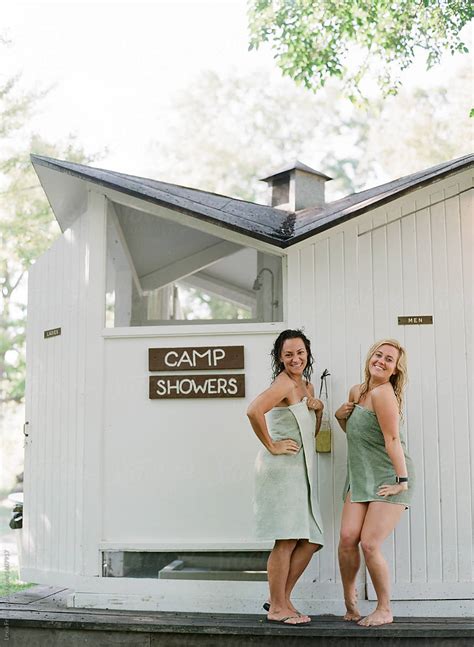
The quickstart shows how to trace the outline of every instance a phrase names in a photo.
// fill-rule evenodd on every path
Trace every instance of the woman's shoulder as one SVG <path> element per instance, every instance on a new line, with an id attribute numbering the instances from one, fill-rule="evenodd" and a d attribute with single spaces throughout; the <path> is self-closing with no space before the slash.
<path id="1" fill-rule="evenodd" d="M 397 399 L 392 385 L 389 381 L 376 387 L 371 390 L 371 398 L 374 408 L 385 404 L 397 404 Z"/>
<path id="2" fill-rule="evenodd" d="M 273 383 L 284 383 L 293 384 L 293 382 L 287 373 L 283 370 L 275 377 Z"/>
<path id="3" fill-rule="evenodd" d="M 358 402 L 360 397 L 361 391 L 363 385 L 361 384 L 356 384 L 351 387 L 349 393 L 349 401 L 352 402 Z"/>
<path id="4" fill-rule="evenodd" d="M 288 390 L 289 391 L 296 387 L 294 383 L 291 379 L 286 372 L 282 371 L 282 372 L 278 374 L 272 382 L 272 386 L 282 389 L 281 388 Z"/>
<path id="5" fill-rule="evenodd" d="M 371 389 L 371 393 L 377 397 L 385 397 L 388 395 L 394 395 L 395 393 L 392 385 L 391 382 L 386 382 L 384 383 L 379 385 Z"/>

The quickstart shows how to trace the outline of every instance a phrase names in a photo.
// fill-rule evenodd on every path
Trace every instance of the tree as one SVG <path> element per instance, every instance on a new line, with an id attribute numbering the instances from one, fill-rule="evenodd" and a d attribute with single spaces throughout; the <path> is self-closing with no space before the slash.
<path id="1" fill-rule="evenodd" d="M 358 147 L 358 140 L 367 127 L 366 114 L 354 111 L 350 103 L 343 100 L 335 88 L 328 86 L 319 97 L 297 87 L 288 79 L 281 79 L 264 68 L 257 68 L 251 73 L 234 72 L 228 78 L 213 72 L 204 72 L 189 86 L 175 96 L 171 106 L 166 136 L 152 147 L 157 160 L 156 166 L 150 171 L 153 177 L 247 200 L 265 201 L 265 186 L 258 178 L 297 158 L 324 171 L 330 166 L 338 175 L 333 190 L 346 194 L 360 188 L 353 168 L 358 159 L 352 154 Z M 344 163 L 339 165 L 334 153 L 337 142 L 345 148 Z"/>
<path id="2" fill-rule="evenodd" d="M 25 370 L 25 358 L 24 354 L 26 313 L 26 291 L 25 278 L 29 267 L 49 246 L 59 232 L 47 200 L 31 165 L 29 157 L 30 153 L 39 153 L 80 162 L 92 161 L 92 157 L 86 155 L 73 138 L 61 145 L 52 145 L 36 135 L 29 133 L 25 125 L 42 95 L 20 92 L 18 88 L 19 77 L 8 80 L 0 89 L 0 135 L 1 149 L 4 153 L 0 160 L 0 291 L 1 295 L 0 314 L 0 408 L 9 403 L 20 403 L 24 396 Z M 12 143 L 16 136 L 23 146 L 18 151 Z"/>
<path id="3" fill-rule="evenodd" d="M 360 107 L 343 100 L 332 82 L 316 95 L 296 86 L 288 79 L 272 77 L 267 69 L 258 69 L 251 73 L 235 73 L 227 78 L 212 72 L 204 73 L 171 101 L 170 114 L 174 116 L 167 129 L 167 136 L 152 146 L 158 162 L 149 175 L 163 180 L 249 200 L 265 201 L 265 187 L 257 178 L 296 158 L 335 178 L 327 186 L 328 201 L 470 152 L 471 124 L 468 115 L 470 96 L 470 69 L 467 57 L 460 60 L 457 68 L 450 78 L 429 89 L 406 86 L 395 96 Z"/>
<path id="4" fill-rule="evenodd" d="M 219 319 L 246 319 L 251 318 L 251 312 L 250 310 L 225 300 L 224 298 L 211 295 L 202 290 L 181 288 L 180 292 L 183 298 L 183 313 L 186 319 L 200 318 Z"/>
<path id="5" fill-rule="evenodd" d="M 396 93 L 400 84 L 399 73 L 413 63 L 417 49 L 423 49 L 426 53 L 427 70 L 438 63 L 444 51 L 466 53 L 468 49 L 460 37 L 461 30 L 474 16 L 471 0 L 376 0 L 350 0 L 343 2 L 331 0 L 249 0 L 250 49 L 257 48 L 264 42 L 269 42 L 282 72 L 312 91 L 320 90 L 332 76 L 343 81 L 346 94 L 353 101 L 362 96 L 362 81 L 370 75 L 375 79 L 385 96 Z"/>
<path id="6" fill-rule="evenodd" d="M 472 121 L 469 117 L 469 108 L 471 104 L 471 78 L 472 74 L 470 62 L 467 58 L 461 60 L 455 75 L 445 81 L 428 88 L 418 87 L 411 88 L 403 87 L 398 94 L 385 100 L 377 118 L 370 122 L 364 145 L 364 165 L 368 166 L 371 174 L 379 177 L 381 181 L 398 178 L 425 168 L 472 152 Z"/>

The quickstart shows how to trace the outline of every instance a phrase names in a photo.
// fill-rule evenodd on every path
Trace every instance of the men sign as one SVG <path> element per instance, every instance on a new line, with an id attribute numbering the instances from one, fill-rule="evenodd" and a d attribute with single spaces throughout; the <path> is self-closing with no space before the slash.
<path id="1" fill-rule="evenodd" d="M 149 371 L 169 373 L 179 371 L 180 375 L 154 375 L 149 377 L 149 399 L 188 398 L 232 398 L 245 397 L 245 375 L 241 373 L 221 373 L 222 369 L 244 369 L 244 357 L 243 346 L 214 346 L 212 347 L 187 347 L 157 348 L 149 349 Z M 214 371 L 206 374 L 182 374 L 190 371 Z"/>

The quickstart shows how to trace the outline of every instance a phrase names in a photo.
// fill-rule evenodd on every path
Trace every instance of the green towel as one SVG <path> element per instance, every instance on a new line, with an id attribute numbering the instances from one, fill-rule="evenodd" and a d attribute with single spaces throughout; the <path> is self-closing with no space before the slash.
<path id="1" fill-rule="evenodd" d="M 286 539 L 307 539 L 313 543 L 323 545 L 323 527 L 316 490 L 316 456 L 314 451 L 315 413 L 307 408 L 306 401 L 287 407 L 275 407 L 266 415 L 269 432 L 273 440 L 293 439 L 301 446 L 300 451 L 294 455 L 272 455 L 267 449 L 262 447 L 256 459 L 255 472 L 255 494 L 254 507 L 258 538 L 267 540 Z"/>
<path id="2" fill-rule="evenodd" d="M 356 404 L 346 424 L 346 431 L 348 447 L 347 475 L 344 488 L 343 499 L 345 499 L 350 488 L 352 502 L 384 501 L 390 503 L 400 503 L 409 506 L 411 501 L 415 480 L 413 463 L 406 451 L 405 440 L 400 430 L 400 439 L 404 451 L 409 480 L 408 489 L 397 495 L 382 497 L 376 494 L 381 485 L 395 483 L 396 474 L 392 463 L 385 448 L 384 437 L 376 416 L 375 412 Z"/>

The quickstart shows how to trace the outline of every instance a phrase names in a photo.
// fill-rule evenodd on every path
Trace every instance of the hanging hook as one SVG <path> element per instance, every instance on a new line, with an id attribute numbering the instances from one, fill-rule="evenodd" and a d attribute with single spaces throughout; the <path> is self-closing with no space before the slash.
<path id="1" fill-rule="evenodd" d="M 319 397 L 321 397 L 323 390 L 324 389 L 326 401 L 328 398 L 327 384 L 326 380 L 328 376 L 330 376 L 329 370 L 328 369 L 324 369 L 323 373 L 321 374 L 320 381 L 321 379 Z"/>

